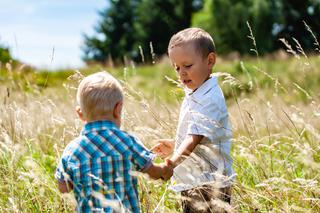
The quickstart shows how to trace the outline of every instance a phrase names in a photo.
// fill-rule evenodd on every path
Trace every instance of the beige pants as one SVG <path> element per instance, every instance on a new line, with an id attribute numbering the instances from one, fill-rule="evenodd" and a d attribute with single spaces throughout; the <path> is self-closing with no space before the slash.
<path id="1" fill-rule="evenodd" d="M 221 188 L 217 189 L 210 185 L 203 185 L 203 186 L 181 192 L 182 200 L 182 207 L 184 213 L 201 213 L 224 212 L 231 212 L 232 210 L 230 203 L 231 203 L 231 187 Z"/>

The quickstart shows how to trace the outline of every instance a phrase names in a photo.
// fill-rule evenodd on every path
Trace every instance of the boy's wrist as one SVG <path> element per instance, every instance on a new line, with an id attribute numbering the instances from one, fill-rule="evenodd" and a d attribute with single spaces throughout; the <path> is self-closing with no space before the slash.
<path id="1" fill-rule="evenodd" d="M 176 167 L 175 162 L 173 161 L 169 158 L 165 159 L 165 161 L 166 165 L 171 167 L 174 168 Z"/>
<path id="2" fill-rule="evenodd" d="M 171 177 L 173 174 L 173 167 L 166 162 L 163 162 L 162 165 L 162 172 L 161 179 L 166 181 L 171 178 Z"/>

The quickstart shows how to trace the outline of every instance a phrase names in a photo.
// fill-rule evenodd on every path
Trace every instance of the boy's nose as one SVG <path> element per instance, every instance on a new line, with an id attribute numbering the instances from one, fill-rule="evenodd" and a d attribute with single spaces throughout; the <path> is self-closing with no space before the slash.
<path id="1" fill-rule="evenodd" d="M 180 75 L 178 76 L 185 76 L 187 73 L 185 69 L 180 69 L 178 74 Z"/>

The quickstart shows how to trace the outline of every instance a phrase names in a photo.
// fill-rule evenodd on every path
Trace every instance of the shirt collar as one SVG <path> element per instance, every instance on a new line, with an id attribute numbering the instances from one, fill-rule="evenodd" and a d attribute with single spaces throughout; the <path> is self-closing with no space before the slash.
<path id="1" fill-rule="evenodd" d="M 218 82 L 216 77 L 212 75 L 211 75 L 209 79 L 204 82 L 200 87 L 193 92 L 192 93 L 189 89 L 188 91 L 186 90 L 187 95 L 192 97 L 193 98 L 197 100 L 201 99 L 203 96 L 204 95 L 213 88 L 217 86 Z"/>
<path id="2" fill-rule="evenodd" d="M 113 122 L 106 120 L 101 120 L 99 121 L 95 121 L 86 123 L 83 128 L 81 132 L 81 135 L 84 135 L 88 133 L 93 131 L 97 131 L 110 129 L 119 128 Z"/>

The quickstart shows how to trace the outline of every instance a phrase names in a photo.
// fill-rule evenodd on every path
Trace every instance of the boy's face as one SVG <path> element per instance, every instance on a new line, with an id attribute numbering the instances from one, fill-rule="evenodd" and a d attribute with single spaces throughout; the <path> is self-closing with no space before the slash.
<path id="1" fill-rule="evenodd" d="M 211 73 L 212 68 L 215 62 L 215 53 L 209 53 L 208 56 L 204 57 L 199 53 L 195 49 L 194 44 L 184 44 L 173 48 L 169 52 L 169 57 L 178 75 L 180 82 L 188 88 L 194 90 L 200 87 L 209 77 Z"/>

